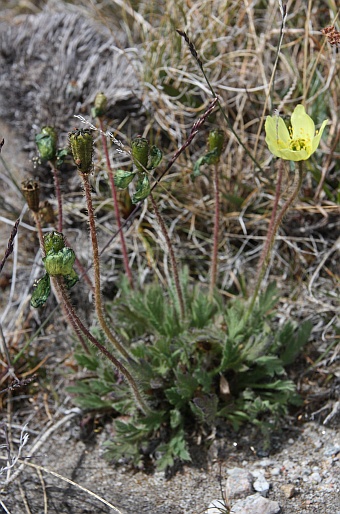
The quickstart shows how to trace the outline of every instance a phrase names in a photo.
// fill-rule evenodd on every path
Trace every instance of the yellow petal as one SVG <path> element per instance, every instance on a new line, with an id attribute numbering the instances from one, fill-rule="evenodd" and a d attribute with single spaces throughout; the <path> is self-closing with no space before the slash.
<path id="1" fill-rule="evenodd" d="M 277 144 L 277 145 L 285 147 L 289 145 L 290 140 L 290 136 L 287 128 L 282 118 L 277 116 L 271 117 L 273 116 L 267 116 L 265 124 L 266 137 L 266 141 L 269 146 L 269 141 L 273 145 Z"/>
<path id="2" fill-rule="evenodd" d="M 302 149 L 297 151 L 288 149 L 284 149 L 280 151 L 280 155 L 274 154 L 278 157 L 280 157 L 285 160 L 290 160 L 295 162 L 303 160 L 307 160 L 310 156 L 312 154 L 305 149 Z"/>
<path id="3" fill-rule="evenodd" d="M 295 107 L 291 117 L 292 133 L 292 139 L 297 139 L 303 137 L 309 136 L 311 142 L 315 134 L 315 125 L 313 121 L 308 114 L 307 114 L 303 105 L 301 103 Z"/>
<path id="4" fill-rule="evenodd" d="M 324 130 L 328 122 L 328 120 L 324 120 L 318 132 L 315 136 L 312 141 L 312 153 L 313 151 L 314 153 L 318 146 Z"/>

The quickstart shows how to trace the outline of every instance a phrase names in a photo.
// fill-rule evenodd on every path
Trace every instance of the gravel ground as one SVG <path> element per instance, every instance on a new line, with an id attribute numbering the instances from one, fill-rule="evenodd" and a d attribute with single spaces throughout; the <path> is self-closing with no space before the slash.
<path id="1" fill-rule="evenodd" d="M 194 466 L 186 466 L 170 478 L 166 478 L 162 471 L 148 474 L 121 466 L 116 468 L 109 465 L 102 456 L 101 445 L 108 435 L 109 426 L 105 427 L 92 444 L 85 443 L 77 438 L 77 423 L 75 416 L 45 440 L 33 458 L 28 460 L 19 476 L 3 490 L 1 497 L 3 511 L 18 514 L 27 512 L 38 513 L 78 514 L 115 512 L 112 508 L 75 486 L 65 482 L 61 477 L 65 477 L 95 493 L 117 508 L 123 514 L 145 513 L 152 514 L 197 514 L 205 512 L 211 502 L 222 498 L 229 472 L 236 467 L 251 472 L 254 476 L 263 475 L 270 486 L 267 499 L 278 501 L 280 512 L 286 514 L 300 513 L 340 514 L 339 458 L 340 454 L 340 439 L 335 428 L 329 428 L 313 422 L 306 423 L 301 429 L 292 431 L 280 444 L 280 450 L 263 458 L 258 458 L 249 433 L 230 440 L 216 440 L 205 457 L 198 452 L 197 459 L 203 462 Z M 57 477 L 42 471 L 40 476 L 29 464 L 35 463 L 61 475 Z M 225 457 L 221 459 L 214 458 L 222 446 Z M 28 447 L 23 456 L 31 455 Z M 25 500 L 30 510 L 25 509 Z"/>

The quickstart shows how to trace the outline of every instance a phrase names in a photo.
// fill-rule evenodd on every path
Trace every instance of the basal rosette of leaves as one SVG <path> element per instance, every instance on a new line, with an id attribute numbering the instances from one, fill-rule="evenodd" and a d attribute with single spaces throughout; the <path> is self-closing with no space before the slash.
<path id="1" fill-rule="evenodd" d="M 223 298 L 216 295 L 212 302 L 199 286 L 190 291 L 186 278 L 181 277 L 187 293 L 188 318 L 181 324 L 175 294 L 165 298 L 161 285 L 150 285 L 142 294 L 123 287 L 123 295 L 112 308 L 111 314 L 121 327 L 121 336 L 132 341 L 130 350 L 139 364 L 130 368 L 154 411 L 145 417 L 139 413 L 129 393 L 128 386 L 112 373 L 112 368 L 93 351 L 92 356 L 77 353 L 78 364 L 88 369 L 92 376 L 69 388 L 74 395 L 74 402 L 85 409 L 111 409 L 115 420 L 115 437 L 106 443 L 108 457 L 114 461 L 127 460 L 138 466 L 142 466 L 146 455 L 152 456 L 158 469 L 165 469 L 178 461 L 191 461 L 189 443 L 199 434 L 207 433 L 218 423 L 230 423 L 236 430 L 244 422 L 249 421 L 261 424 L 267 416 L 276 421 L 286 412 L 289 404 L 299 401 L 294 384 L 287 376 L 286 367 L 293 362 L 308 339 L 312 327 L 310 322 L 302 323 L 297 330 L 290 321 L 279 330 L 273 330 L 271 313 L 279 298 L 274 283 L 262 294 L 251 318 L 245 321 L 245 302 L 237 301 L 225 308 Z M 118 418 L 120 414 L 124 415 L 124 422 Z"/>

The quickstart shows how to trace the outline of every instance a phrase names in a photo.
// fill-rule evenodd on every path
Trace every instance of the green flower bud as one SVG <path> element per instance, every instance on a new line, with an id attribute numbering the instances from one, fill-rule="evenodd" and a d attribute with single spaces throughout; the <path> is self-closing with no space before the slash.
<path id="1" fill-rule="evenodd" d="M 121 170 L 117 170 L 114 177 L 114 183 L 118 188 L 123 189 L 127 188 L 130 183 L 133 179 L 137 172 L 132 172 Z"/>
<path id="2" fill-rule="evenodd" d="M 210 152 L 214 152 L 214 153 L 211 157 L 210 163 L 212 164 L 216 164 L 218 162 L 222 152 L 224 143 L 224 133 L 222 130 L 218 129 L 214 129 L 212 130 L 211 130 L 208 137 L 209 151 Z"/>
<path id="3" fill-rule="evenodd" d="M 32 179 L 28 179 L 24 181 L 23 180 L 21 187 L 22 192 L 25 198 L 29 208 L 34 212 L 39 212 L 39 183 L 36 181 Z"/>
<path id="4" fill-rule="evenodd" d="M 149 156 L 149 144 L 147 139 L 142 137 L 138 136 L 131 141 L 131 150 L 133 161 L 135 165 L 140 172 L 144 172 L 147 168 Z"/>
<path id="5" fill-rule="evenodd" d="M 62 233 L 55 231 L 50 232 L 44 235 L 44 247 L 46 254 L 59 252 L 61 250 L 65 247 L 64 237 Z"/>
<path id="6" fill-rule="evenodd" d="M 162 152 L 158 147 L 154 146 L 152 146 L 149 153 L 149 157 L 148 170 L 151 170 L 155 168 L 159 165 L 161 161 L 163 156 Z"/>
<path id="7" fill-rule="evenodd" d="M 65 247 L 56 253 L 50 251 L 43 260 L 45 268 L 47 273 L 52 276 L 59 275 L 69 275 L 73 276 L 73 265 L 75 261 L 75 254 L 73 250 L 69 248 Z"/>
<path id="8" fill-rule="evenodd" d="M 71 273 L 68 275 L 66 275 L 64 276 L 64 280 L 66 287 L 68 290 L 72 288 L 79 280 L 79 278 L 76 272 L 72 269 Z"/>
<path id="9" fill-rule="evenodd" d="M 93 138 L 92 131 L 88 129 L 77 129 L 69 133 L 69 142 L 71 149 L 74 161 L 77 167 L 78 171 L 84 174 L 88 174 L 92 172 L 93 166 L 92 160 L 93 156 Z"/>
<path id="10" fill-rule="evenodd" d="M 151 188 L 150 187 L 150 183 L 147 175 L 144 173 L 139 179 L 137 185 L 136 191 L 132 198 L 132 203 L 135 204 L 145 199 L 150 193 Z"/>
<path id="11" fill-rule="evenodd" d="M 47 126 L 42 128 L 41 133 L 37 134 L 35 138 L 35 142 L 36 142 L 41 159 L 48 161 L 50 160 L 54 160 L 56 156 L 57 150 L 57 134 L 56 130 L 52 127 Z"/>
<path id="12" fill-rule="evenodd" d="M 50 278 L 48 274 L 45 274 L 42 278 L 37 281 L 34 286 L 35 288 L 32 294 L 30 304 L 31 302 L 32 307 L 37 308 L 41 306 L 46 302 L 51 290 L 50 282 Z"/>
<path id="13" fill-rule="evenodd" d="M 92 109 L 91 113 L 93 117 L 100 117 L 104 115 L 106 111 L 107 105 L 107 97 L 103 94 L 105 93 L 98 93 L 95 98 L 94 105 Z"/>

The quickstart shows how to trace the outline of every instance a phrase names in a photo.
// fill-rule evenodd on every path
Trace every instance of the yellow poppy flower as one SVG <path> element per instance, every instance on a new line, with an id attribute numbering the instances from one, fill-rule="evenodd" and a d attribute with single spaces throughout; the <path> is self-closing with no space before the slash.
<path id="1" fill-rule="evenodd" d="M 267 116 L 265 124 L 266 138 L 266 142 L 272 154 L 286 160 L 297 161 L 306 160 L 314 153 L 318 146 L 324 129 L 328 122 L 328 120 L 323 121 L 319 131 L 315 131 L 315 125 L 312 119 L 307 114 L 303 105 L 300 104 L 295 107 L 291 117 L 291 128 L 289 131 L 282 118 L 278 116 Z"/>

